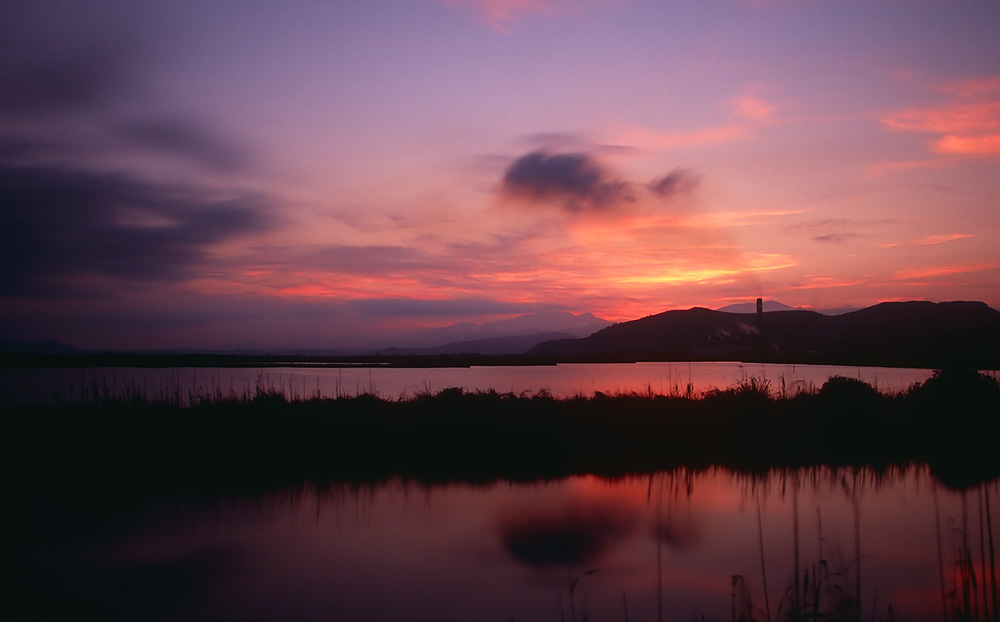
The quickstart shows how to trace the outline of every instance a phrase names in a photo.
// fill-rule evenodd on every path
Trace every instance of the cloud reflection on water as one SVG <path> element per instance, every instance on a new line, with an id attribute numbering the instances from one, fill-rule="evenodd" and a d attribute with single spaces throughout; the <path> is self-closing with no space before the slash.
<path id="1" fill-rule="evenodd" d="M 576 566 L 595 563 L 607 553 L 609 548 L 633 532 L 640 518 L 633 508 L 621 506 L 610 506 L 599 503 L 573 502 L 561 508 L 540 510 L 530 510 L 502 519 L 499 529 L 501 541 L 506 552 L 519 562 L 533 568 L 544 568 L 550 566 Z"/>

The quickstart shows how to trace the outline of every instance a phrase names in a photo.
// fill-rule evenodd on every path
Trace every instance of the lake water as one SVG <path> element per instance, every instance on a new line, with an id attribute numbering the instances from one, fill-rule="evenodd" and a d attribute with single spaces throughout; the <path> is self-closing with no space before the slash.
<path id="1" fill-rule="evenodd" d="M 68 492 L 7 490 L 4 515 L 6 595 L 0 609 L 41 619 L 161 620 L 540 621 L 730 620 L 748 612 L 758 619 L 784 619 L 796 601 L 803 615 L 812 615 L 814 584 L 819 584 L 819 610 L 853 619 L 894 620 L 942 621 L 944 607 L 959 607 L 987 619 L 995 596 L 994 553 L 998 485 L 992 484 L 963 493 L 945 490 L 921 467 L 884 474 L 823 469 L 783 473 L 752 479 L 718 471 L 662 474 L 611 481 L 586 476 L 531 484 L 431 487 L 397 481 L 371 486 L 312 488 L 255 496 L 117 498 Z"/>
<path id="2" fill-rule="evenodd" d="M 409 397 L 421 392 L 436 392 L 449 387 L 462 387 L 469 391 L 486 390 L 521 393 L 546 390 L 556 396 L 592 395 L 595 391 L 622 392 L 686 393 L 689 384 L 694 393 L 732 387 L 738 380 L 754 377 L 770 380 L 774 391 L 789 394 L 818 388 L 831 376 L 838 375 L 859 378 L 886 392 L 901 391 L 930 377 L 932 370 L 870 367 L 760 364 L 732 362 L 601 364 L 562 364 L 550 366 L 514 366 L 454 368 L 357 368 L 276 367 L 268 368 L 64 368 L 0 369 L 0 404 L 67 402 L 95 395 L 121 395 L 128 392 L 154 397 L 175 399 L 184 402 L 196 395 L 251 395 L 258 387 L 280 390 L 290 397 L 353 395 L 370 391 L 386 398 Z"/>
<path id="3" fill-rule="evenodd" d="M 140 490 L 115 494 L 6 486 L 3 511 L 5 597 L 0 604 L 0 617 L 12 619 L 462 621 L 609 621 L 784 619 L 797 606 L 801 619 L 814 619 L 814 605 L 829 619 L 897 620 L 992 619 L 996 592 L 993 533 L 996 527 L 998 482 L 962 493 L 945 489 L 921 466 L 884 473 L 820 470 L 783 472 L 750 479 L 722 471 L 662 473 L 611 481 L 584 475 L 555 481 L 428 487 L 398 480 L 372 485 L 311 486 L 262 494 L 154 494 Z M 457 386 L 470 390 L 548 391 L 557 396 L 623 391 L 679 393 L 729 387 L 744 377 L 765 378 L 787 393 L 818 388 L 833 374 L 860 378 L 885 391 L 899 391 L 930 376 L 931 370 L 725 363 L 647 363 L 446 369 L 342 368 L 0 369 L 4 400 L 42 403 L 127 393 L 187 400 L 192 396 L 252 393 L 258 387 L 277 389 L 294 398 L 373 392 L 390 399 Z"/>

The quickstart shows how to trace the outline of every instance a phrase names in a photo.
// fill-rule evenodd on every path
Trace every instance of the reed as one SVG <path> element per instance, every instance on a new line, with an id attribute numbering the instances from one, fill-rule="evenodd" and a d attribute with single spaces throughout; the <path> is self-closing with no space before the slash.
<path id="1" fill-rule="evenodd" d="M 6 480 L 95 481 L 177 484 L 238 478 L 241 482 L 370 480 L 398 476 L 434 481 L 526 480 L 586 473 L 610 476 L 717 467 L 750 474 L 803 466 L 870 467 L 878 471 L 915 463 L 927 464 L 946 487 L 973 488 L 1000 475 L 1000 388 L 990 376 L 941 373 L 904 393 L 886 395 L 855 379 L 832 379 L 816 392 L 775 396 L 767 380 L 747 378 L 732 388 L 695 397 L 641 392 L 555 398 L 546 391 L 516 394 L 451 388 L 391 399 L 381 397 L 373 385 L 354 395 L 316 396 L 265 376 L 238 392 L 215 384 L 188 396 L 148 397 L 135 387 L 96 386 L 88 402 L 10 408 L 1 424 L 9 449 L 3 456 Z"/>

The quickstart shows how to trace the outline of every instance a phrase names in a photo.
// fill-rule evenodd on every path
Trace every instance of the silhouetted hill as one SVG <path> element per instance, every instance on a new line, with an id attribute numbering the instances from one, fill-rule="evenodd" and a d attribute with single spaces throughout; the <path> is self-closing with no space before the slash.
<path id="1" fill-rule="evenodd" d="M 54 354 L 77 353 L 83 352 L 78 348 L 58 341 L 50 340 L 29 340 L 7 339 L 0 339 L 0 353 L 5 354 Z"/>
<path id="2" fill-rule="evenodd" d="M 566 339 L 542 343 L 528 354 L 570 360 L 735 360 L 770 362 L 936 367 L 958 364 L 990 369 L 1000 367 L 1000 313 L 981 302 L 954 302 L 936 303 L 915 301 L 886 303 L 837 316 L 829 316 L 806 310 L 763 312 L 759 322 L 756 313 L 731 313 L 700 308 L 667 312 L 611 326 L 583 339 Z"/>
<path id="3" fill-rule="evenodd" d="M 839 315 L 859 310 L 857 307 L 844 306 L 832 308 L 826 308 L 804 309 L 800 307 L 793 307 L 777 301 L 769 300 L 763 300 L 763 310 L 766 312 L 796 310 L 811 310 L 824 315 Z M 756 313 L 756 302 L 745 302 L 741 303 L 732 304 L 716 309 L 719 311 L 733 313 Z"/>

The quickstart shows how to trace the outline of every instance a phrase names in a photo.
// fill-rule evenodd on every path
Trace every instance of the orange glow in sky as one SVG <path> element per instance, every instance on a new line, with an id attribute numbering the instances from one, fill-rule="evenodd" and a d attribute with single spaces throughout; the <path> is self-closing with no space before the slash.
<path id="1" fill-rule="evenodd" d="M 159 347 L 363 347 L 383 331 L 488 321 L 550 311 L 593 314 L 618 322 L 677 308 L 720 306 L 761 297 L 816 310 L 861 307 L 892 299 L 979 300 L 1000 308 L 1000 81 L 997 4 L 782 3 L 778 2 L 656 3 L 627 0 L 455 0 L 277 5 L 223 1 L 202 5 L 96 0 L 83 6 L 17 3 L 5 11 L 0 81 L 0 224 L 5 271 L 0 283 L 0 324 L 12 339 L 56 339 L 87 348 L 145 347 L 152 332 L 170 336 Z"/>

